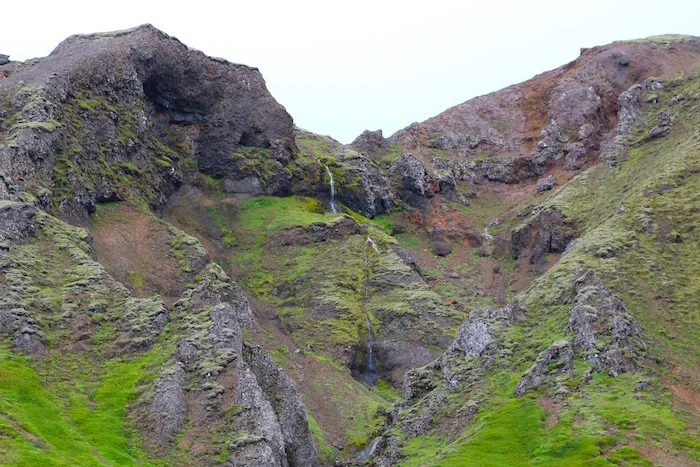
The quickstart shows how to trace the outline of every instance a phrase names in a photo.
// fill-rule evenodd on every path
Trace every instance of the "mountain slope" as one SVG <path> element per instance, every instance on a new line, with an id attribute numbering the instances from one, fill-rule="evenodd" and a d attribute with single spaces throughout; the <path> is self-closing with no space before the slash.
<path id="1" fill-rule="evenodd" d="M 379 465 L 697 465 L 698 461 L 699 212 L 700 39 L 684 36 L 664 36 L 585 49 L 576 61 L 500 91 L 468 101 L 385 139 L 380 131 L 363 133 L 349 146 L 295 127 L 290 115 L 271 97 L 258 70 L 207 57 L 151 26 L 126 31 L 70 37 L 47 58 L 0 66 L 0 465 L 329 465 L 339 463 Z"/>
<path id="2" fill-rule="evenodd" d="M 522 237 L 547 235 L 552 243 L 562 227 L 541 221 L 556 212 L 577 225 L 578 239 L 569 242 L 560 260 L 504 309 L 473 311 L 449 351 L 429 366 L 412 372 L 406 381 L 405 398 L 395 404 L 389 419 L 393 419 L 379 444 L 379 465 L 462 465 L 468 462 L 490 465 L 645 465 L 694 465 L 697 461 L 698 328 L 700 295 L 698 284 L 698 175 L 700 166 L 697 75 L 690 74 L 633 87 L 621 100 L 621 115 L 629 116 L 615 136 L 619 161 L 612 167 L 603 164 L 592 166 L 527 210 L 533 214 L 512 231 L 511 254 L 523 247 Z M 524 429 L 530 434 L 526 440 L 520 436 Z M 525 242 L 525 248 L 539 247 Z M 654 91 L 654 100 L 645 96 Z"/>

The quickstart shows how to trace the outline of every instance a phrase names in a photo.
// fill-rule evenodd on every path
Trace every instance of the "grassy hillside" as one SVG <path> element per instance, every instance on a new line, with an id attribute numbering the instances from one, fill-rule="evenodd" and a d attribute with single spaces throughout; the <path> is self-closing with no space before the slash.
<path id="1" fill-rule="evenodd" d="M 399 421 L 388 434 L 401 441 L 402 465 L 692 465 L 700 461 L 697 394 L 698 388 L 698 331 L 700 323 L 700 149 L 700 84 L 691 78 L 667 85 L 671 90 L 660 96 L 658 104 L 642 109 L 642 119 L 631 133 L 618 140 L 627 156 L 613 167 L 601 164 L 586 170 L 535 206 L 533 220 L 541 210 L 555 209 L 580 223 L 581 236 L 563 257 L 518 298 L 527 320 L 512 325 L 499 342 L 498 363 L 482 376 L 450 389 L 444 381 L 420 400 L 398 407 Z M 554 360 L 545 371 L 545 384 L 518 397 L 513 393 L 517 382 L 541 352 L 558 339 L 573 339 L 570 319 L 572 278 L 581 270 L 592 270 L 625 302 L 628 312 L 640 323 L 646 347 L 643 363 L 634 371 L 614 376 L 596 368 L 576 351 L 569 376 L 562 376 Z M 424 407 L 430 407 L 436 394 L 442 394 L 441 412 L 425 435 L 414 437 L 404 430 Z M 657 139 L 648 136 L 662 110 L 671 113 L 671 132 Z M 480 406 L 470 423 L 460 425 L 463 403 L 476 400 Z M 678 95 L 684 98 L 671 106 L 668 101 Z"/>

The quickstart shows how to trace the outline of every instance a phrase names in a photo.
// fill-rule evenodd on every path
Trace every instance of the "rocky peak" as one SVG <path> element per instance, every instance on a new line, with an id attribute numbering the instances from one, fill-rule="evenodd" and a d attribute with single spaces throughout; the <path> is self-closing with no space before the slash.
<path id="1" fill-rule="evenodd" d="M 366 130 L 353 141 L 350 145 L 351 148 L 359 152 L 372 156 L 376 156 L 383 155 L 389 152 L 390 148 L 387 140 L 383 136 L 382 129 L 374 131 Z"/>
<path id="2" fill-rule="evenodd" d="M 511 183 L 541 176 L 547 167 L 558 164 L 569 170 L 579 170 L 596 155 L 602 145 L 612 138 L 621 105 L 617 97 L 635 83 L 641 83 L 651 77 L 689 71 L 700 59 L 700 40 L 686 35 L 668 38 L 650 38 L 645 40 L 622 42 L 582 50 L 581 55 L 569 64 L 496 92 L 467 101 L 421 123 L 415 123 L 391 136 L 389 141 L 417 155 L 439 152 L 461 159 L 486 159 L 477 164 L 476 170 L 489 180 Z M 629 118 L 626 113 L 620 116 L 621 125 Z"/>
<path id="3" fill-rule="evenodd" d="M 178 159 L 195 159 L 200 169 L 215 175 L 240 176 L 240 165 L 230 155 L 255 148 L 282 159 L 295 148 L 292 118 L 270 94 L 258 69 L 208 57 L 149 25 L 118 32 L 72 36 L 61 43 L 48 57 L 22 63 L 5 79 L 0 80 L 0 131 L 6 135 L 0 146 L 0 190 L 19 194 L 31 185 L 53 191 L 53 202 L 65 219 L 81 224 L 96 202 L 125 198 L 131 189 L 118 181 L 136 179 L 149 187 L 152 205 L 159 206 L 179 182 Z M 168 144 L 156 142 L 158 133 L 178 142 L 178 147 L 167 150 Z M 168 159 L 153 160 L 159 151 Z M 86 179 L 99 180 L 99 183 L 87 183 Z"/>

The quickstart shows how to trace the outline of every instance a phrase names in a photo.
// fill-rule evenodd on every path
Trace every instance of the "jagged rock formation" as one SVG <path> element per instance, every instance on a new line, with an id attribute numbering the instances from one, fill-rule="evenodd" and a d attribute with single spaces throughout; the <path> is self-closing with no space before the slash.
<path id="1" fill-rule="evenodd" d="M 613 294 L 592 271 L 585 271 L 575 280 L 573 291 L 576 295 L 570 313 L 569 327 L 574 333 L 573 348 L 582 353 L 584 359 L 590 361 L 597 370 L 608 370 L 613 377 L 624 371 L 635 371 L 647 345 L 641 339 L 641 328 L 634 318 L 628 314 L 624 302 Z M 609 343 L 601 343 L 601 335 L 609 339 Z"/>
<path id="2" fill-rule="evenodd" d="M 171 358 L 161 371 L 151 393 L 144 396 L 138 423 L 150 442 L 163 448 L 174 443 L 179 432 L 185 426 L 185 436 L 201 436 L 213 428 L 226 434 L 230 462 L 235 465 L 317 465 L 317 455 L 302 402 L 294 384 L 259 347 L 243 344 L 242 328 L 255 328 L 254 318 L 247 301 L 239 289 L 230 283 L 220 267 L 212 265 L 207 268 L 196 288 L 188 290 L 174 308 L 175 315 L 180 317 L 183 336 L 177 343 Z M 202 456 L 202 461 L 207 462 L 207 456 Z"/>
<path id="3" fill-rule="evenodd" d="M 443 355 L 429 365 L 409 371 L 404 382 L 403 398 L 396 402 L 389 413 L 387 429 L 378 444 L 374 461 L 379 465 L 394 465 L 401 457 L 401 445 L 411 439 L 425 434 L 439 426 L 450 422 L 437 415 L 453 418 L 446 406 L 451 406 L 458 401 L 466 402 L 460 407 L 457 425 L 445 427 L 455 433 L 465 428 L 478 409 L 483 397 L 476 388 L 484 373 L 498 365 L 500 360 L 506 358 L 505 347 L 508 341 L 507 334 L 512 323 L 523 320 L 524 316 L 517 302 L 512 302 L 500 309 L 488 308 L 473 310 L 468 319 L 462 323 L 454 340 Z"/>

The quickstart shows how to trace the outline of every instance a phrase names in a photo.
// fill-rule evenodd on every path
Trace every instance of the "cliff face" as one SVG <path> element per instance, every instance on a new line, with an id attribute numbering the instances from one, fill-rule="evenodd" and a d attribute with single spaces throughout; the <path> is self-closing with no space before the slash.
<path id="1" fill-rule="evenodd" d="M 697 460 L 697 329 L 700 171 L 698 140 L 700 40 L 688 36 L 664 36 L 585 49 L 577 60 L 525 82 L 463 103 L 385 139 L 381 131 L 366 131 L 349 146 L 295 127 L 286 110 L 271 97 L 258 70 L 212 58 L 147 25 L 126 31 L 70 37 L 47 57 L 20 63 L 0 59 L 0 458 L 5 464 L 232 465 L 332 465 L 335 461 L 374 465 L 693 465 Z"/>
<path id="2" fill-rule="evenodd" d="M 241 176 L 241 162 L 234 157 L 254 147 L 271 154 L 272 162 L 287 160 L 294 146 L 292 117 L 270 95 L 258 70 L 205 56 L 150 26 L 143 26 L 129 31 L 71 37 L 60 44 L 48 57 L 16 66 L 0 83 L 3 143 L 0 153 L 0 175 L 3 181 L 1 191 L 6 198 L 17 199 L 22 191 L 31 191 L 63 218 L 84 223 L 97 202 L 142 196 L 156 210 L 181 182 L 181 163 L 189 159 L 211 174 Z"/>

